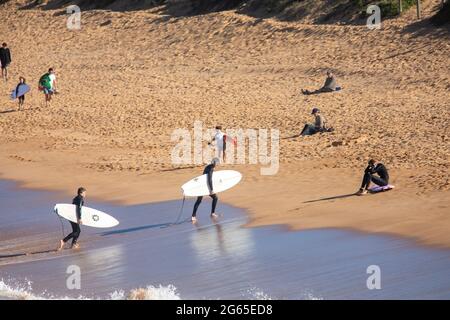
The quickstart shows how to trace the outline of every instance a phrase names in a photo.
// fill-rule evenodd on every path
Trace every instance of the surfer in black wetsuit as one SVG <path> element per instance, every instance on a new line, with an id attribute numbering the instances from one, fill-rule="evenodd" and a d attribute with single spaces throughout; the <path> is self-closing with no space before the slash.
<path id="1" fill-rule="evenodd" d="M 203 172 L 203 174 L 207 174 L 207 184 L 210 194 L 209 196 L 213 199 L 211 210 L 211 218 L 217 218 L 218 216 L 215 212 L 216 207 L 218 200 L 218 198 L 216 194 L 214 194 L 212 179 L 213 172 L 216 165 L 221 161 L 217 158 L 214 158 L 210 164 L 206 166 Z M 194 223 L 197 221 L 196 214 L 199 206 L 203 198 L 203 196 L 199 196 L 196 201 L 194 205 L 192 217 L 192 222 Z"/>
<path id="2" fill-rule="evenodd" d="M 65 237 L 64 239 L 60 240 L 60 246 L 58 249 L 58 251 L 62 249 L 67 241 L 72 240 L 72 244 L 71 248 L 78 249 L 79 247 L 77 241 L 81 231 L 80 226 L 82 222 L 81 218 L 82 208 L 84 205 L 84 201 L 86 194 L 86 189 L 82 187 L 78 188 L 77 196 L 73 200 L 72 204 L 76 206 L 77 223 L 69 221 L 72 227 L 72 233 Z"/>
<path id="3" fill-rule="evenodd" d="M 26 84 L 26 81 L 24 77 L 21 77 L 20 76 L 18 85 L 17 85 L 15 90 L 16 96 L 19 94 L 19 87 Z M 18 98 L 19 105 L 18 110 L 20 111 L 24 104 L 25 98 L 25 94 L 24 94 L 19 97 Z"/>
<path id="4" fill-rule="evenodd" d="M 381 163 L 377 163 L 372 159 L 368 161 L 368 165 L 365 170 L 362 182 L 361 187 L 357 193 L 358 195 L 362 195 L 366 194 L 371 181 L 379 186 L 387 186 L 389 182 L 389 175 L 386 167 Z"/>

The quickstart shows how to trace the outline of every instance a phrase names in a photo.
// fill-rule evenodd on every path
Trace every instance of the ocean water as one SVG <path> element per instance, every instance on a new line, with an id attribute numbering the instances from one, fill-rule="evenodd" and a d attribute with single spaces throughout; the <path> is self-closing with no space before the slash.
<path id="1" fill-rule="evenodd" d="M 0 181 L 0 298 L 5 299 L 450 299 L 450 250 L 420 246 L 407 239 L 334 229 L 288 231 L 282 226 L 244 228 L 247 218 L 245 211 L 219 202 L 218 210 L 223 216 L 216 222 L 209 220 L 210 201 L 206 198 L 200 208 L 198 226 L 188 222 L 172 225 L 180 211 L 181 201 L 177 201 L 131 206 L 124 206 L 87 199 L 87 205 L 109 213 L 120 221 L 120 225 L 110 229 L 97 229 L 82 226 L 79 251 L 68 249 L 58 253 L 53 251 L 63 233 L 67 234 L 71 226 L 63 221 L 64 231 L 59 218 L 52 211 L 55 203 L 71 202 L 71 197 L 57 193 L 21 189 L 10 181 Z M 379 268 L 380 289 L 369 289 L 367 285 L 370 275 L 367 268 Z M 80 271 L 79 288 L 71 288 L 73 267 Z M 182 221 L 189 218 L 194 201 L 186 201 Z"/>

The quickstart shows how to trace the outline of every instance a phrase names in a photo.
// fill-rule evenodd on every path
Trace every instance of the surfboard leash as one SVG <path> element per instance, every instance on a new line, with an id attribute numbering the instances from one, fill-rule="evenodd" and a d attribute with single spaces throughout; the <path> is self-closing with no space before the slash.
<path id="1" fill-rule="evenodd" d="M 64 230 L 64 226 L 61 216 L 58 215 L 57 210 L 56 208 L 54 211 L 54 212 L 57 216 L 58 217 L 61 224 L 62 232 L 62 238 L 64 238 L 64 233 L 65 235 Z"/>
<path id="2" fill-rule="evenodd" d="M 181 217 L 183 213 L 183 210 L 185 202 L 185 196 L 183 196 L 183 199 L 181 209 L 176 221 L 174 224 L 178 224 Z"/>

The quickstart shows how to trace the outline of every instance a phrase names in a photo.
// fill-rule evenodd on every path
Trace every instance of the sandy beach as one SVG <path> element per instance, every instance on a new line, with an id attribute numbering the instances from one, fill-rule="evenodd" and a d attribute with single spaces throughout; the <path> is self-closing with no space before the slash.
<path id="1" fill-rule="evenodd" d="M 284 225 L 291 229 L 338 228 L 404 236 L 429 245 L 450 248 L 450 185 L 449 180 L 450 140 L 449 134 L 450 104 L 450 38 L 448 28 L 437 29 L 427 24 L 414 24 L 414 10 L 401 18 L 384 21 L 381 30 L 370 30 L 362 25 L 310 24 L 305 21 L 285 22 L 274 19 L 261 19 L 231 11 L 179 17 L 163 16 L 158 10 L 122 11 L 90 10 L 82 13 L 82 29 L 74 32 L 66 28 L 66 17 L 60 10 L 19 9 L 22 1 L 10 1 L 0 6 L 0 41 L 8 43 L 13 55 L 9 83 L 0 83 L 0 178 L 18 181 L 23 187 L 65 192 L 70 196 L 79 185 L 85 186 L 93 198 L 129 205 L 181 199 L 180 186 L 189 179 L 200 174 L 203 166 L 175 166 L 171 163 L 172 133 L 177 128 L 193 129 L 194 121 L 202 121 L 206 129 L 220 124 L 225 128 L 274 128 L 280 130 L 280 165 L 277 175 L 265 176 L 260 174 L 261 165 L 223 165 L 223 169 L 234 169 L 243 173 L 243 182 L 220 196 L 222 202 L 248 210 L 251 219 L 247 226 Z M 388 166 L 395 191 L 363 197 L 352 196 L 358 190 L 366 161 L 374 156 Z M 332 133 L 288 139 L 299 132 L 305 123 L 312 121 L 310 114 L 312 107 L 318 107 L 336 130 Z M 50 67 L 55 67 L 60 92 L 47 109 L 37 86 L 38 78 Z M 333 70 L 343 90 L 337 93 L 309 96 L 300 95 L 300 88 L 314 89 L 321 86 L 327 69 Z M 19 76 L 25 76 L 33 91 L 27 97 L 25 111 L 15 112 L 16 104 L 9 100 L 9 95 Z M 439 1 L 424 1 L 424 18 L 433 14 Z"/>

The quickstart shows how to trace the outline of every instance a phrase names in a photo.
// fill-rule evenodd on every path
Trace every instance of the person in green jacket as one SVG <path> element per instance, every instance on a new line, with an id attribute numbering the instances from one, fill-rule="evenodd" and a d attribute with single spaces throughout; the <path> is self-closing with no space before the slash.
<path id="1" fill-rule="evenodd" d="M 51 102 L 52 96 L 52 95 L 56 93 L 56 76 L 53 68 L 50 68 L 47 73 L 46 73 L 42 76 L 41 77 L 39 81 L 39 90 L 43 91 L 45 95 L 45 104 L 47 108 L 49 106 L 47 105 Z"/>

